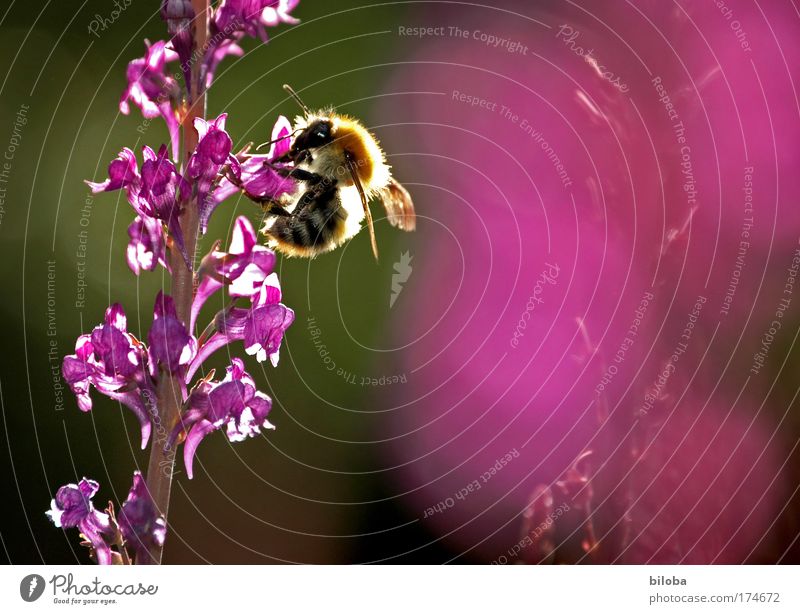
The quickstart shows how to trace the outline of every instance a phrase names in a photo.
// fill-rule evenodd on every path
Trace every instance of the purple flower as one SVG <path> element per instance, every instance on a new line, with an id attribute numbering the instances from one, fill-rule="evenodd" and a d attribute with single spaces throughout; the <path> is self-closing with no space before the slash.
<path id="1" fill-rule="evenodd" d="M 166 535 L 166 522 L 164 516 L 160 514 L 150 494 L 144 479 L 139 471 L 135 471 L 133 477 L 133 483 L 126 500 L 122 505 L 118 520 L 119 528 L 125 541 L 125 547 L 135 553 L 137 565 L 150 562 L 150 550 L 154 547 L 163 545 Z"/>
<path id="2" fill-rule="evenodd" d="M 144 148 L 144 159 L 141 171 L 141 190 L 139 196 L 139 205 L 144 212 L 149 215 L 165 222 L 170 233 L 182 255 L 187 265 L 191 269 L 189 257 L 186 251 L 183 235 L 180 225 L 179 218 L 182 210 L 180 202 L 186 199 L 190 193 L 191 187 L 187 181 L 179 174 L 173 162 L 168 159 L 166 146 L 162 145 L 158 153 L 154 155 L 151 148 Z"/>
<path id="3" fill-rule="evenodd" d="M 279 350 L 284 333 L 294 320 L 294 311 L 279 303 L 281 295 L 277 277 L 272 273 L 272 279 L 266 279 L 250 310 L 233 308 L 220 324 L 220 329 L 230 336 L 242 335 L 246 353 L 250 355 L 255 355 L 258 362 L 262 362 L 269 358 L 273 366 L 277 366 L 279 359 Z"/>
<path id="4" fill-rule="evenodd" d="M 130 113 L 129 100 L 137 105 L 145 118 L 153 118 L 161 115 L 166 123 L 171 137 L 173 157 L 178 158 L 179 122 L 172 103 L 180 98 L 180 86 L 174 78 L 166 74 L 166 63 L 178 59 L 178 54 L 163 41 L 158 41 L 151 45 L 145 40 L 147 49 L 144 57 L 133 60 L 128 64 L 126 75 L 128 85 L 121 97 L 119 105 L 120 111 L 126 115 Z"/>
<path id="5" fill-rule="evenodd" d="M 251 36 L 267 42 L 266 26 L 275 26 L 282 22 L 292 24 L 299 23 L 290 13 L 300 0 L 222 0 L 214 12 L 210 25 L 209 45 L 205 53 L 201 70 L 204 86 L 209 88 L 219 62 L 229 55 L 241 56 L 243 51 L 237 42 L 244 36 Z"/>
<path id="6" fill-rule="evenodd" d="M 154 320 L 148 336 L 151 374 L 156 377 L 159 365 L 172 374 L 179 373 L 194 358 L 197 348 L 196 340 L 187 331 L 185 326 L 178 318 L 173 298 L 160 292 L 156 298 L 154 309 Z"/>
<path id="7" fill-rule="evenodd" d="M 120 153 L 118 157 L 109 164 L 108 171 L 109 178 L 102 182 L 94 182 L 86 181 L 93 193 L 123 189 L 129 192 L 129 200 L 131 200 L 131 191 L 137 197 L 141 182 L 141 178 L 138 171 L 138 166 L 135 155 L 130 149 L 126 147 Z"/>
<path id="8" fill-rule="evenodd" d="M 258 362 L 262 362 L 269 358 L 273 366 L 277 366 L 279 359 L 279 348 L 285 332 L 294 320 L 294 311 L 280 303 L 281 297 L 280 285 L 276 273 L 270 273 L 264 280 L 257 292 L 252 295 L 250 308 L 231 307 L 218 313 L 215 320 L 216 331 L 201 346 L 187 373 L 187 383 L 204 361 L 218 349 L 237 340 L 243 340 L 247 355 L 255 355 Z"/>
<path id="9" fill-rule="evenodd" d="M 158 238 L 152 220 L 156 219 L 165 222 L 170 234 L 189 268 L 190 264 L 180 224 L 181 204 L 190 194 L 191 186 L 178 172 L 174 163 L 169 159 L 166 146 L 162 145 L 158 153 L 148 146 L 142 147 L 143 161 L 140 173 L 133 152 L 126 147 L 108 167 L 109 178 L 102 182 L 86 182 L 94 193 L 124 189 L 129 202 L 139 217 L 151 219 L 148 227 L 149 239 L 154 241 Z M 160 256 L 164 250 L 163 241 L 159 239 L 158 244 L 146 249 Z"/>
<path id="10" fill-rule="evenodd" d="M 229 441 L 236 442 L 258 435 L 261 428 L 275 429 L 267 419 L 271 406 L 271 398 L 256 389 L 254 379 L 245 371 L 242 360 L 234 357 L 222 382 L 203 380 L 192 390 L 187 403 L 189 409 L 182 415 L 180 422 L 172 432 L 168 445 L 173 445 L 181 433 L 188 431 L 184 447 L 184 461 L 188 477 L 193 478 L 193 460 L 197 447 L 204 437 L 214 431 L 224 427 Z"/>
<path id="11" fill-rule="evenodd" d="M 244 51 L 237 43 L 238 37 L 230 38 L 224 38 L 223 34 L 215 34 L 216 37 L 223 37 L 219 43 L 211 45 L 206 54 L 204 70 L 204 85 L 207 89 L 213 80 L 217 68 L 220 62 L 228 56 L 234 56 L 239 57 L 243 55 Z M 217 40 L 213 35 L 212 42 Z"/>
<path id="12" fill-rule="evenodd" d="M 200 205 L 200 231 L 205 233 L 209 219 L 218 202 L 210 197 L 212 186 L 224 164 L 229 163 L 234 168 L 234 172 L 238 174 L 238 162 L 235 157 L 231 156 L 232 140 L 225 130 L 225 122 L 228 114 L 222 114 L 214 120 L 209 122 L 201 118 L 196 118 L 194 124 L 199 136 L 198 144 L 188 163 L 187 172 L 188 176 L 197 181 L 197 192 Z"/>
<path id="13" fill-rule="evenodd" d="M 137 275 L 143 270 L 152 271 L 160 264 L 169 269 L 166 258 L 166 252 L 162 224 L 159 220 L 148 217 L 137 216 L 127 229 L 130 239 L 127 249 L 127 261 L 130 269 Z"/>
<path id="14" fill-rule="evenodd" d="M 270 249 L 257 243 L 257 236 L 249 220 L 243 215 L 236 219 L 228 252 L 214 250 L 204 258 L 198 273 L 201 280 L 198 286 L 193 303 L 190 329 L 194 330 L 197 316 L 202 306 L 211 295 L 226 285 L 230 296 L 235 298 L 239 297 L 252 298 L 260 289 L 265 279 L 274 270 L 275 256 Z"/>
<path id="15" fill-rule="evenodd" d="M 171 37 L 170 44 L 177 54 L 179 58 L 184 76 L 187 91 L 191 91 L 191 72 L 192 52 L 194 48 L 194 40 L 192 32 L 195 14 L 191 0 L 161 0 L 161 18 L 166 22 L 168 31 Z"/>
<path id="16" fill-rule="evenodd" d="M 300 0 L 222 0 L 215 12 L 212 24 L 212 29 L 218 32 L 224 32 L 228 33 L 239 32 L 266 42 L 268 39 L 265 26 L 276 26 L 281 22 L 295 24 L 299 21 L 289 14 L 296 6 Z"/>
<path id="17" fill-rule="evenodd" d="M 92 385 L 102 394 L 123 404 L 135 412 L 141 426 L 142 450 L 146 446 L 151 430 L 151 422 L 144 400 L 153 394 L 154 386 L 147 372 L 147 354 L 142 344 L 127 332 L 125 313 L 120 305 L 114 304 L 107 309 L 104 323 L 95 327 L 90 335 L 81 335 L 77 340 L 75 354 L 66 356 L 63 361 L 62 374 L 75 395 L 80 409 L 85 412 L 92 410 L 92 402 L 89 391 Z"/>
<path id="18" fill-rule="evenodd" d="M 123 148 L 118 157 L 108 165 L 108 179 L 102 182 L 84 181 L 90 188 L 93 194 L 114 191 L 121 189 L 125 189 L 127 199 L 130 204 L 139 215 L 150 215 L 141 210 L 139 197 L 142 183 L 135 155 L 129 148 Z M 155 153 L 151 148 L 144 146 L 143 153 L 145 160 L 150 156 L 155 157 Z"/>
<path id="19" fill-rule="evenodd" d="M 263 202 L 272 200 L 276 201 L 284 194 L 289 194 L 294 192 L 296 188 L 296 182 L 290 178 L 279 175 L 274 168 L 278 159 L 288 152 L 291 144 L 291 125 L 288 119 L 280 115 L 273 128 L 271 139 L 272 145 L 268 154 L 248 156 L 240 163 L 238 171 L 233 177 L 223 177 L 214 193 L 214 199 L 219 202 L 241 190 L 252 200 Z"/>
<path id="20" fill-rule="evenodd" d="M 285 23 L 293 25 L 299 23 L 299 20 L 288 14 L 299 4 L 299 0 L 274 0 L 266 5 L 261 15 L 261 22 L 268 26 L 276 26 L 281 23 Z"/>
<path id="21" fill-rule="evenodd" d="M 90 542 L 95 552 L 98 564 L 112 564 L 112 553 L 106 539 L 112 531 L 109 516 L 95 509 L 91 500 L 100 488 L 96 481 L 84 478 L 77 484 L 68 484 L 60 487 L 51 503 L 51 509 L 45 513 L 58 528 L 78 528 L 83 536 Z"/>

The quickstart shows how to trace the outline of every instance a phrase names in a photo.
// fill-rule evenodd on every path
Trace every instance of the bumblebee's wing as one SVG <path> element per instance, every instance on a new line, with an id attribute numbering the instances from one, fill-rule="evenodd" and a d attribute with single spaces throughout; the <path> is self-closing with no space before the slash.
<path id="1" fill-rule="evenodd" d="M 360 196 L 364 210 L 370 236 L 372 251 L 377 262 L 378 254 L 377 244 L 371 212 L 369 208 L 365 192 L 358 176 L 355 163 L 351 156 L 346 154 L 345 156 L 350 174 Z"/>
<path id="2" fill-rule="evenodd" d="M 415 230 L 416 224 L 416 216 L 413 203 L 410 195 L 406 189 L 398 182 L 395 179 L 391 178 L 387 186 L 381 190 L 380 197 L 384 205 L 388 219 L 390 224 L 405 231 L 411 231 Z"/>

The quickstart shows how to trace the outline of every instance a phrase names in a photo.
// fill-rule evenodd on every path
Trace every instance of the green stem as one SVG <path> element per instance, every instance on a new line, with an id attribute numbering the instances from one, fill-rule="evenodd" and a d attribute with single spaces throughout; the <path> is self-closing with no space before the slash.
<path id="1" fill-rule="evenodd" d="M 158 421 L 153 428 L 154 433 L 147 473 L 148 489 L 158 510 L 167 519 L 175 460 L 175 450 L 166 448 L 166 438 L 178 421 L 183 403 L 183 388 L 179 377 L 171 376 L 162 371 L 157 391 L 157 407 L 151 409 Z M 209 0 L 192 0 L 195 16 L 194 22 L 195 60 L 191 68 L 192 78 L 192 90 L 189 94 L 188 108 L 181 121 L 183 135 L 184 153 L 186 162 L 197 145 L 198 135 L 193 125 L 195 117 L 205 117 L 206 107 L 205 92 L 200 79 L 203 53 L 208 39 Z M 170 251 L 170 262 L 172 273 L 172 294 L 179 319 L 188 325 L 194 290 L 194 274 L 187 268 L 179 251 L 174 246 Z M 194 195 L 185 205 L 180 221 L 187 252 L 193 264 L 197 241 L 199 222 L 199 209 L 197 199 Z M 155 546 L 150 553 L 153 564 L 161 564 L 164 547 Z"/>

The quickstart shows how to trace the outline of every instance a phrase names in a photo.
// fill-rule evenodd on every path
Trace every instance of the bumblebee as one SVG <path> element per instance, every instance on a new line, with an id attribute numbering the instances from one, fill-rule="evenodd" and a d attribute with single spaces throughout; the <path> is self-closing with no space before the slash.
<path id="1" fill-rule="evenodd" d="M 328 108 L 314 113 L 303 103 L 291 87 L 284 85 L 285 89 L 303 109 L 304 115 L 296 118 L 293 132 L 295 136 L 288 152 L 273 162 L 276 171 L 298 182 L 297 190 L 282 201 L 266 208 L 266 218 L 262 231 L 270 247 L 289 256 L 310 257 L 333 250 L 357 234 L 366 220 L 373 253 L 377 261 L 378 252 L 372 217 L 368 204 L 371 199 L 378 199 L 383 203 L 389 223 L 405 231 L 415 230 L 416 218 L 413 203 L 407 190 L 393 178 L 383 152 L 375 137 L 357 120 Z"/>

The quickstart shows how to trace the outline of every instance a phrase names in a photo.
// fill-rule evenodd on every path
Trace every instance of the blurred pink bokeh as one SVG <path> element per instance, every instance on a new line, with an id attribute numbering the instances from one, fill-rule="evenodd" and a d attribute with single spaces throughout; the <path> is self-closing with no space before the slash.
<path id="1" fill-rule="evenodd" d="M 459 552 L 487 561 L 504 554 L 518 539 L 521 514 L 537 484 L 553 484 L 580 454 L 588 449 L 594 526 L 604 561 L 690 563 L 758 561 L 763 538 L 787 498 L 784 463 L 791 447 L 778 430 L 781 415 L 769 411 L 768 391 L 774 374 L 748 372 L 764 332 L 769 329 L 798 240 L 798 105 L 791 72 L 800 60 L 800 42 L 783 26 L 795 14 L 791 4 L 732 3 L 735 19 L 745 26 L 749 52 L 714 3 L 558 3 L 538 12 L 519 2 L 519 15 L 492 9 L 464 11 L 458 27 L 493 34 L 528 47 L 525 54 L 454 36 L 422 38 L 408 64 L 397 68 L 388 91 L 418 93 L 386 97 L 378 116 L 395 118 L 397 125 L 379 127 L 382 137 L 413 144 L 389 160 L 414 193 L 420 216 L 411 287 L 417 300 L 398 304 L 396 336 L 408 385 L 392 389 L 395 409 L 385 421 L 390 473 L 409 511 Z M 743 223 L 753 217 L 737 286 L 727 309 L 724 302 L 740 253 Z M 426 8 L 415 13 L 415 25 L 448 24 L 453 12 Z M 652 404 L 645 399 L 670 361 L 673 368 Z M 511 451 L 514 458 L 484 481 L 480 477 Z M 752 173 L 752 213 L 746 212 L 744 184 Z M 425 511 L 450 498 L 454 505 L 431 515 Z M 453 496 L 476 479 L 480 485 L 459 499 Z M 670 118 L 661 96 L 667 93 L 677 115 Z M 592 50 L 595 66 L 574 49 Z M 601 75 L 604 69 L 619 77 L 617 85 Z M 675 361 L 670 358 L 683 341 L 686 346 Z M 613 536 L 622 524 L 627 536 Z"/>

